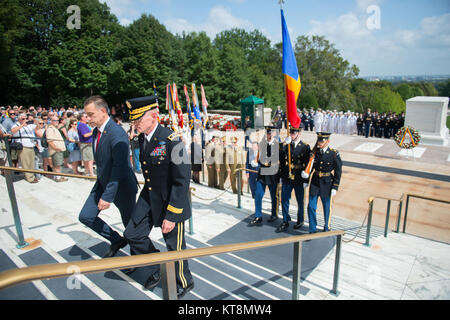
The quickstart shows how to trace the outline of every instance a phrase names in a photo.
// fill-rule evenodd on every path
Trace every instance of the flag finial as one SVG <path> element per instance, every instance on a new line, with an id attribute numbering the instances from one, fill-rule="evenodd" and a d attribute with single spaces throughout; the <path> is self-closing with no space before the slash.
<path id="1" fill-rule="evenodd" d="M 280 9 L 281 8 L 282 8 L 285 2 L 285 0 L 279 0 Z"/>

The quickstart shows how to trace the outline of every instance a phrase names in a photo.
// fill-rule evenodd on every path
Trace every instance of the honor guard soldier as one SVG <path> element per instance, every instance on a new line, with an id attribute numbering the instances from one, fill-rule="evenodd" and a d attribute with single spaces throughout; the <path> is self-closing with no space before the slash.
<path id="1" fill-rule="evenodd" d="M 370 133 L 370 128 L 372 124 L 373 119 L 373 115 L 371 114 L 371 110 L 369 107 L 367 111 L 364 115 L 363 118 L 364 124 L 365 136 L 367 139 Z"/>
<path id="2" fill-rule="evenodd" d="M 271 210 L 271 216 L 268 221 L 271 222 L 277 220 L 277 186 L 279 182 L 279 142 L 275 139 L 274 134 L 276 128 L 272 126 L 266 128 L 266 137 L 259 143 L 258 162 L 260 166 L 256 183 L 255 202 L 255 217 L 250 223 L 250 225 L 261 225 L 262 221 L 262 201 L 265 192 L 266 186 L 269 188 L 272 203 Z"/>
<path id="3" fill-rule="evenodd" d="M 161 227 L 163 236 L 169 251 L 179 251 L 186 248 L 184 222 L 191 217 L 191 208 L 188 195 L 191 173 L 190 161 L 183 143 L 180 138 L 181 134 L 161 126 L 158 122 L 158 104 L 154 96 L 126 100 L 129 111 L 130 117 L 139 133 L 140 158 L 145 184 L 141 192 L 131 217 L 131 222 L 127 225 L 124 235 L 131 248 L 131 255 L 144 254 L 158 252 L 149 237 L 149 233 L 153 227 Z M 176 261 L 175 266 L 178 298 L 183 297 L 194 285 L 187 261 Z M 144 286 L 147 290 L 156 286 L 160 279 L 160 265 L 149 266 L 150 274 Z M 127 273 L 135 271 L 131 269 Z"/>
<path id="4" fill-rule="evenodd" d="M 298 207 L 297 216 L 297 222 L 294 226 L 294 230 L 303 226 L 304 222 L 304 189 L 308 184 L 308 179 L 302 178 L 301 173 L 306 167 L 309 161 L 311 150 L 309 144 L 303 143 L 300 139 L 300 133 L 301 129 L 292 127 L 290 130 L 290 135 L 286 138 L 285 142 L 280 148 L 280 172 L 282 184 L 281 194 L 281 198 L 283 221 L 276 230 L 276 232 L 282 232 L 287 229 L 291 220 L 289 213 L 289 207 L 292 191 L 294 189 Z M 290 164 L 291 168 L 289 168 L 289 152 L 291 159 Z M 290 153 L 288 148 L 290 144 Z"/>
<path id="5" fill-rule="evenodd" d="M 338 151 L 329 147 L 329 139 L 331 133 L 317 132 L 317 141 L 310 158 L 310 163 L 307 167 L 311 167 L 313 171 L 310 182 L 308 210 L 309 226 L 309 232 L 313 233 L 317 232 L 316 228 L 317 224 L 316 216 L 317 202 L 319 195 L 322 202 L 325 222 L 324 231 L 329 231 L 332 207 L 332 200 L 338 189 L 341 177 L 342 169 L 342 162 Z M 308 169 L 302 172 L 302 177 L 308 178 Z"/>
<path id="6" fill-rule="evenodd" d="M 244 168 L 245 162 L 245 155 L 243 149 L 237 145 L 238 139 L 237 137 L 231 137 L 232 144 L 227 150 L 227 160 L 230 171 L 230 177 L 232 189 L 233 193 L 238 194 L 237 181 L 238 173 L 234 171 Z M 243 176 L 244 172 L 242 170 L 239 175 L 240 176 L 241 194 L 243 194 L 242 188 L 243 184 Z"/>
<path id="7" fill-rule="evenodd" d="M 227 160 L 227 156 L 226 152 L 227 148 L 226 143 L 226 137 L 224 136 L 219 139 L 215 149 L 216 168 L 219 168 L 218 172 L 219 180 L 218 188 L 222 190 L 225 190 L 225 184 L 228 177 L 230 173 L 230 168 L 229 164 Z"/>
<path id="8" fill-rule="evenodd" d="M 205 151 L 206 164 L 207 168 L 208 176 L 208 187 L 216 188 L 218 184 L 217 173 L 215 161 L 215 148 L 216 142 L 218 138 L 217 136 L 213 136 L 211 140 L 206 144 Z"/>

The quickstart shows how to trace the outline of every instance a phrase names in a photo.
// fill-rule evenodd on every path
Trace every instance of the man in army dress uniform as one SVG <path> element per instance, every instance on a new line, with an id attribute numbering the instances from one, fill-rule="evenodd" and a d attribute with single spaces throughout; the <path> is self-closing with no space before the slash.
<path id="1" fill-rule="evenodd" d="M 275 127 L 271 126 L 266 128 L 266 137 L 260 142 L 258 154 L 258 162 L 260 166 L 256 183 L 255 200 L 255 214 L 254 218 L 250 223 L 251 226 L 257 225 L 261 225 L 262 221 L 262 201 L 265 191 L 267 185 L 269 189 L 272 203 L 271 216 L 268 221 L 271 222 L 277 220 L 277 186 L 279 182 L 279 142 L 274 137 Z"/>
<path id="2" fill-rule="evenodd" d="M 125 229 L 124 236 L 131 248 L 131 255 L 144 254 L 158 252 L 149 237 L 149 233 L 153 227 L 161 227 L 168 251 L 179 251 L 186 248 L 185 238 L 184 221 L 191 217 L 191 208 L 188 195 L 190 180 L 190 162 L 179 134 L 161 126 L 158 122 L 158 105 L 154 96 L 131 99 L 126 102 L 129 109 L 130 117 L 139 133 L 140 158 L 145 184 L 131 216 L 131 220 Z M 175 265 L 178 298 L 183 297 L 194 285 L 187 261 L 177 261 Z M 160 269 L 159 265 L 150 266 L 150 275 L 143 287 L 150 289 L 156 286 L 160 279 Z"/>
<path id="3" fill-rule="evenodd" d="M 301 178 L 301 171 L 305 169 L 309 161 L 310 153 L 311 150 L 309 145 L 304 143 L 300 139 L 300 128 L 290 128 L 290 136 L 286 138 L 285 143 L 280 148 L 280 170 L 282 183 L 281 198 L 283 221 L 276 230 L 276 232 L 284 232 L 288 227 L 291 219 L 289 213 L 289 203 L 291 198 L 292 190 L 294 189 L 298 207 L 297 218 L 297 222 L 294 226 L 294 230 L 300 228 L 304 223 L 304 189 L 308 183 L 308 179 Z M 289 156 L 288 147 L 290 144 L 291 168 L 291 172 L 289 172 Z"/>
<path id="4" fill-rule="evenodd" d="M 237 194 L 238 190 L 237 189 L 237 183 L 238 179 L 237 178 L 238 174 L 235 170 L 243 168 L 245 163 L 244 156 L 244 150 L 237 145 L 238 139 L 237 137 L 231 137 L 232 144 L 227 150 L 227 161 L 230 171 L 230 177 L 232 189 L 233 193 Z M 243 194 L 242 188 L 243 184 L 243 176 L 244 172 L 242 170 L 239 175 L 240 175 L 241 185 L 241 194 Z"/>
<path id="5" fill-rule="evenodd" d="M 314 158 L 312 166 L 313 170 L 310 182 L 308 211 L 309 225 L 309 232 L 314 233 L 318 231 L 316 230 L 317 224 L 316 213 L 318 196 L 320 196 L 323 205 L 325 225 L 323 231 L 330 231 L 332 200 L 338 189 L 341 177 L 342 169 L 342 163 L 339 152 L 336 150 L 328 147 L 329 141 L 330 133 L 318 132 L 316 147 L 313 148 Z M 303 170 L 302 177 L 307 178 L 307 176 Z"/>
<path id="6" fill-rule="evenodd" d="M 207 144 L 205 150 L 206 163 L 208 175 L 208 187 L 216 188 L 218 184 L 217 173 L 215 161 L 215 146 L 217 142 L 217 138 L 218 137 L 214 136 L 213 137 Z"/>
<path id="7" fill-rule="evenodd" d="M 230 167 L 228 162 L 227 159 L 226 148 L 227 150 L 226 143 L 226 138 L 224 135 L 218 142 L 215 149 L 216 168 L 218 168 L 218 188 L 222 190 L 225 190 L 225 184 L 228 177 L 230 173 Z"/>

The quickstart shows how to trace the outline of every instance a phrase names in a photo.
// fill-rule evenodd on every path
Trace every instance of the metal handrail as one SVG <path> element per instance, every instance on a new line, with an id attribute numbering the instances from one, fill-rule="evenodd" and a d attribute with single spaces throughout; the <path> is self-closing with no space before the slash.
<path id="1" fill-rule="evenodd" d="M 175 272 L 175 262 L 177 261 L 225 253 L 262 248 L 272 246 L 294 243 L 293 260 L 293 271 L 292 300 L 298 300 L 300 295 L 301 257 L 302 242 L 310 240 L 333 236 L 337 238 L 336 245 L 335 266 L 334 270 L 332 294 L 338 295 L 338 283 L 340 264 L 342 237 L 346 232 L 342 230 L 332 231 L 273 239 L 216 246 L 204 248 L 189 249 L 181 251 L 173 251 L 123 257 L 106 258 L 97 260 L 82 261 L 58 264 L 39 265 L 5 271 L 0 273 L 0 289 L 31 281 L 38 280 L 72 276 L 75 269 L 80 274 L 101 272 L 160 264 L 161 268 L 163 295 L 163 299 L 177 299 Z M 5 175 L 19 239 L 18 249 L 27 245 L 24 239 L 11 175 L 11 171 L 34 172 L 58 175 L 65 175 L 75 178 L 97 179 L 92 177 L 27 169 L 0 166 L 0 169 L 6 170 Z M 190 219 L 190 234 L 194 228 Z"/>
<path id="2" fill-rule="evenodd" d="M 366 242 L 363 244 L 370 247 L 370 237 L 372 221 L 373 209 L 373 203 L 375 199 L 383 199 L 388 201 L 387 206 L 385 225 L 384 232 L 384 237 L 387 237 L 388 231 L 389 221 L 390 215 L 391 201 L 398 201 L 399 203 L 398 215 L 397 220 L 397 234 L 399 231 L 400 222 L 401 216 L 402 206 L 404 195 L 404 194 L 398 199 L 390 198 L 382 196 L 377 196 L 373 195 L 369 197 L 368 201 L 369 205 L 368 220 L 366 234 Z"/>
<path id="3" fill-rule="evenodd" d="M 294 252 L 292 298 L 297 300 L 299 297 L 301 266 L 301 253 L 303 241 L 318 239 L 326 237 L 337 236 L 336 253 L 332 293 L 338 295 L 338 281 L 340 262 L 341 245 L 342 237 L 346 232 L 342 230 L 332 231 L 294 236 L 240 243 L 221 245 L 203 248 L 188 249 L 180 251 L 159 252 L 139 255 L 120 257 L 106 258 L 94 260 L 80 261 L 56 264 L 49 264 L 32 266 L 5 271 L 0 273 L 0 289 L 4 289 L 19 284 L 36 280 L 51 279 L 55 278 L 73 276 L 73 270 L 77 270 L 76 274 L 84 274 L 110 271 L 114 270 L 154 265 L 161 264 L 161 275 L 163 282 L 163 295 L 164 299 L 177 299 L 174 262 L 178 261 L 226 253 L 249 250 L 294 243 Z"/>
<path id="4" fill-rule="evenodd" d="M 403 224 L 403 233 L 407 232 L 406 231 L 407 215 L 409 207 L 409 198 L 417 198 L 432 201 L 440 202 L 450 204 L 450 201 L 446 200 L 438 199 L 434 198 L 426 197 L 419 195 L 405 193 L 398 199 L 390 198 L 382 196 L 370 196 L 368 200 L 369 204 L 368 222 L 367 226 L 366 239 L 365 245 L 370 247 L 370 233 L 372 221 L 373 207 L 373 203 L 375 199 L 382 199 L 387 200 L 387 207 L 385 224 L 384 231 L 384 237 L 387 237 L 389 221 L 390 213 L 391 201 L 398 201 L 399 203 L 397 221 L 396 233 L 400 233 L 400 225 L 402 214 L 402 208 L 406 197 L 405 214 Z"/>

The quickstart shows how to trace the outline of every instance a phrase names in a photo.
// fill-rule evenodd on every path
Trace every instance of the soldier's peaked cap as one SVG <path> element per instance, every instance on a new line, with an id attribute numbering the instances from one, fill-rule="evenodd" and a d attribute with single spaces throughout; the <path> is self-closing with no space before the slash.
<path id="1" fill-rule="evenodd" d="M 272 130 L 274 130 L 277 128 L 274 126 L 267 126 L 265 127 L 266 133 L 272 133 Z"/>
<path id="2" fill-rule="evenodd" d="M 135 98 L 126 100 L 126 104 L 128 108 L 128 111 L 130 116 L 130 120 L 134 121 L 142 117 L 145 113 L 146 112 L 150 110 L 158 107 L 158 103 L 156 94 L 151 96 L 148 96 Z"/>
<path id="3" fill-rule="evenodd" d="M 291 131 L 289 132 L 300 132 L 301 130 L 300 126 L 299 128 L 297 128 L 290 126 L 289 130 Z"/>
<path id="4" fill-rule="evenodd" d="M 319 141 L 324 141 L 329 139 L 331 134 L 331 133 L 322 132 L 318 132 L 317 135 L 318 142 Z"/>

